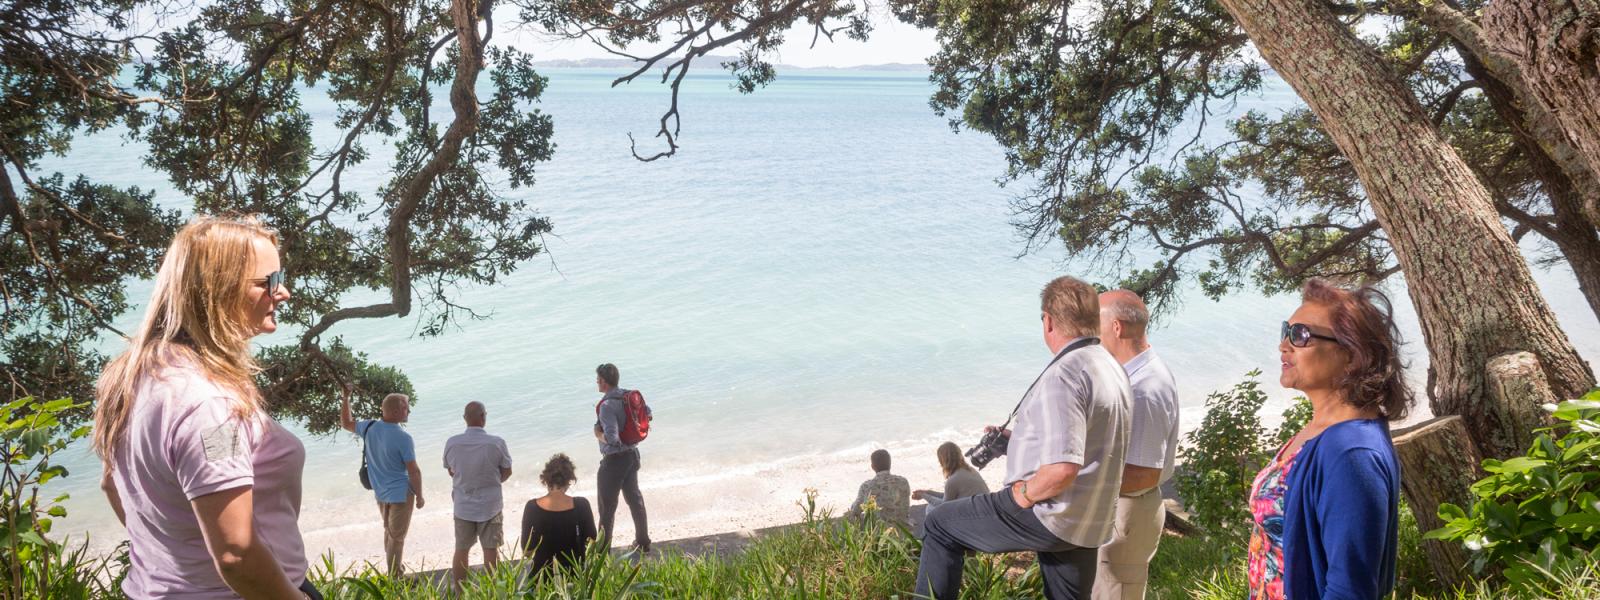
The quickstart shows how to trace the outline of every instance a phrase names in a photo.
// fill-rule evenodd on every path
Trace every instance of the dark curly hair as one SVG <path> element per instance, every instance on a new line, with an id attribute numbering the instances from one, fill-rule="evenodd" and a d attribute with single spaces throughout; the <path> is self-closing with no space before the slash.
<path id="1" fill-rule="evenodd" d="M 549 459 L 539 477 L 540 482 L 549 488 L 562 489 L 568 488 L 577 480 L 575 466 L 572 460 L 563 453 L 557 453 Z"/>
<path id="2" fill-rule="evenodd" d="M 1411 407 L 1413 396 L 1403 377 L 1403 365 L 1398 352 L 1401 341 L 1393 318 L 1391 301 L 1384 293 L 1370 285 L 1350 289 L 1316 278 L 1307 281 L 1302 290 L 1302 298 L 1306 302 L 1332 309 L 1332 324 L 1333 335 L 1350 356 L 1350 363 L 1337 384 L 1345 394 L 1345 401 L 1361 409 L 1375 409 L 1381 417 L 1391 421 L 1404 420 Z"/>

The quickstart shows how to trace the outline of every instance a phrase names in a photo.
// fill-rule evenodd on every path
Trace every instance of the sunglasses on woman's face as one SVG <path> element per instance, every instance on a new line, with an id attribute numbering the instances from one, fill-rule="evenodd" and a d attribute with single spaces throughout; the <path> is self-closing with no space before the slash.
<path id="1" fill-rule="evenodd" d="M 1307 347 L 1313 338 L 1331 341 L 1337 344 L 1339 342 L 1337 338 L 1313 333 L 1308 325 L 1300 323 L 1291 323 L 1284 321 L 1281 328 L 1281 339 L 1287 340 L 1291 346 L 1302 348 Z"/>
<path id="2" fill-rule="evenodd" d="M 271 296 L 275 294 L 277 287 L 283 284 L 285 275 L 281 269 L 268 274 L 265 278 L 259 278 L 251 281 L 258 283 L 264 283 L 267 291 L 267 295 Z"/>

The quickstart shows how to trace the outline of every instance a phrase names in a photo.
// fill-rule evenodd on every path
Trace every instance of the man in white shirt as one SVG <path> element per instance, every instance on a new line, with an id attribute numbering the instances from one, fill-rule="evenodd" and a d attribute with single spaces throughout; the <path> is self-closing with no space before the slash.
<path id="1" fill-rule="evenodd" d="M 928 513 L 916 584 L 917 597 L 958 598 L 965 554 L 972 551 L 989 553 L 1035 551 L 1048 600 L 1074 600 L 1088 598 L 1096 572 L 1097 548 L 1111 539 L 1116 499 L 1120 488 L 1129 432 L 1131 393 L 1126 375 L 1111 354 L 1098 345 L 1099 313 L 1098 298 L 1092 286 L 1068 276 L 1051 281 L 1041 293 L 1042 327 L 1045 344 L 1055 356 L 1020 401 L 1007 447 L 1005 485 L 999 492 L 951 501 Z"/>
<path id="2" fill-rule="evenodd" d="M 464 414 L 467 430 L 446 440 L 443 460 L 444 467 L 452 478 L 452 495 L 454 510 L 455 551 L 452 564 L 453 583 L 459 587 L 466 574 L 469 552 L 474 543 L 482 543 L 485 567 L 493 569 L 498 561 L 498 548 L 503 542 L 503 508 L 502 483 L 512 475 L 512 463 L 504 439 L 485 432 L 486 408 L 481 402 L 473 401 L 465 405 Z"/>
<path id="3" fill-rule="evenodd" d="M 1150 314 L 1139 296 L 1128 290 L 1114 290 L 1099 295 L 1102 344 L 1126 369 L 1133 395 L 1131 418 L 1131 432 L 1116 511 L 1118 526 L 1112 541 L 1099 548 L 1099 563 L 1093 595 L 1094 600 L 1142 600 L 1145 594 L 1149 563 L 1157 549 L 1164 528 L 1165 512 L 1160 485 L 1172 477 L 1179 432 L 1179 405 L 1173 376 L 1145 338 Z"/>

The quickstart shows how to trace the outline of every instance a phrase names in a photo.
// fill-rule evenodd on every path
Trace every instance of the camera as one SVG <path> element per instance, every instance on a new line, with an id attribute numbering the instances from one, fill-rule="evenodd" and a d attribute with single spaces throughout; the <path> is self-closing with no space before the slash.
<path id="1" fill-rule="evenodd" d="M 965 455 L 975 469 L 981 469 L 997 457 L 1005 455 L 1009 441 L 1009 432 L 1002 428 L 996 428 L 986 433 L 975 446 L 966 451 Z"/>

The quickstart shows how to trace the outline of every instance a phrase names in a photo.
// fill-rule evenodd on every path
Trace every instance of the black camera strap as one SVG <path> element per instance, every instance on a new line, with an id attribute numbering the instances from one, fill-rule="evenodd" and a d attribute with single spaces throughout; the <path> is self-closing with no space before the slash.
<path id="1" fill-rule="evenodd" d="M 1069 345 L 1057 354 L 1029 387 L 1006 420 L 999 428 L 1003 430 L 1007 428 L 1009 424 L 1017 415 L 1022 405 L 1045 374 L 1060 360 L 1073 351 L 1092 345 L 1097 345 L 1100 341 L 1098 337 L 1086 337 Z"/>

